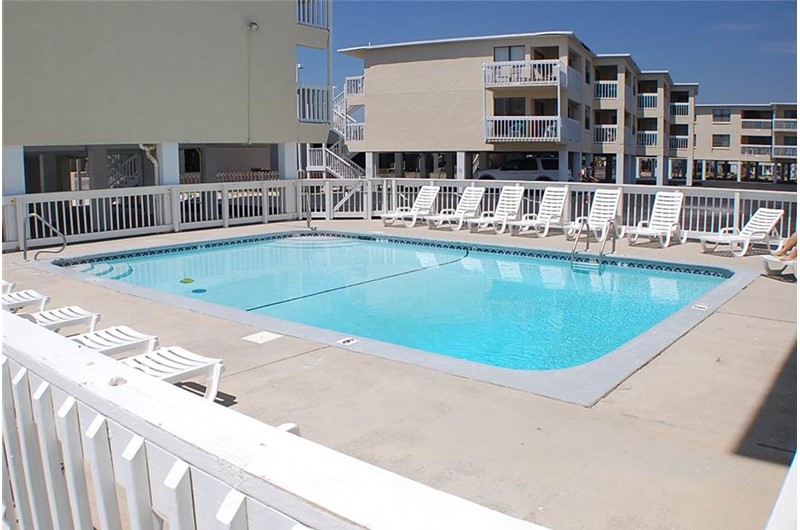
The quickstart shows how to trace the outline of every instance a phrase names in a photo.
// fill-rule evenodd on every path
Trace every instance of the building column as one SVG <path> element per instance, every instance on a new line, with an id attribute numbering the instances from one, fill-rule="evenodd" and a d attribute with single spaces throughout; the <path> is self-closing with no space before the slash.
<path id="1" fill-rule="evenodd" d="M 581 153 L 579 152 L 571 152 L 572 168 L 572 172 L 569 176 L 569 181 L 580 181 L 580 169 L 582 168 Z"/>
<path id="2" fill-rule="evenodd" d="M 702 160 L 701 165 L 701 181 L 705 181 L 706 180 L 707 162 L 706 160 Z"/>
<path id="3" fill-rule="evenodd" d="M 24 149 L 22 145 L 3 145 L 2 184 L 2 191 L 4 196 L 21 195 L 26 194 L 25 174 Z"/>
<path id="4" fill-rule="evenodd" d="M 377 175 L 378 161 L 379 157 L 373 152 L 365 152 L 365 166 L 366 178 L 375 178 Z"/>
<path id="5" fill-rule="evenodd" d="M 404 154 L 397 151 L 394 155 L 394 178 L 400 178 L 404 177 Z"/>
<path id="6" fill-rule="evenodd" d="M 742 165 L 743 165 L 742 161 L 737 161 L 736 164 L 736 179 L 737 183 L 742 181 L 742 176 L 743 170 Z"/>
<path id="7" fill-rule="evenodd" d="M 620 153 L 613 155 L 614 162 L 615 176 L 615 184 L 621 185 L 625 183 L 624 178 L 624 155 Z M 610 169 L 610 164 L 609 166 L 606 170 Z"/>
<path id="8" fill-rule="evenodd" d="M 425 179 L 429 178 L 429 174 L 428 161 L 430 157 L 428 153 L 420 153 L 418 156 L 418 164 L 419 178 L 425 178 Z"/>
<path id="9" fill-rule="evenodd" d="M 693 158 L 687 158 L 686 174 L 685 175 L 686 181 L 685 186 L 693 186 L 694 170 L 694 166 L 695 162 Z"/>
<path id="10" fill-rule="evenodd" d="M 205 146 L 200 148 L 201 156 L 201 176 L 200 181 L 203 183 L 213 183 L 217 182 L 217 174 L 218 164 L 217 149 L 213 147 Z"/>
<path id="11" fill-rule="evenodd" d="M 109 183 L 108 152 L 104 146 L 88 146 L 89 177 L 90 190 L 104 189 L 108 189 Z"/>
<path id="12" fill-rule="evenodd" d="M 156 145 L 156 157 L 159 163 L 159 173 L 156 177 L 156 185 L 175 185 L 180 184 L 180 177 L 179 144 L 176 142 L 164 142 Z"/>
<path id="13" fill-rule="evenodd" d="M 42 184 L 42 192 L 54 192 L 59 191 L 58 174 L 58 167 L 55 153 L 44 153 L 39 155 L 39 172 Z"/>
<path id="14" fill-rule="evenodd" d="M 566 150 L 559 150 L 558 153 L 559 162 L 558 171 L 558 181 L 568 181 L 570 176 L 569 173 L 569 152 Z"/>
<path id="15" fill-rule="evenodd" d="M 464 180 L 466 177 L 467 165 L 472 163 L 470 159 L 469 161 L 466 152 L 456 152 L 456 165 L 455 178 L 459 180 Z"/>
<path id="16" fill-rule="evenodd" d="M 281 180 L 296 180 L 298 177 L 298 168 L 297 143 L 289 142 L 279 145 L 278 156 L 278 169 Z"/>
<path id="17" fill-rule="evenodd" d="M 664 186 L 666 179 L 665 157 L 662 155 L 660 155 L 655 158 L 654 165 L 655 182 L 656 186 Z"/>

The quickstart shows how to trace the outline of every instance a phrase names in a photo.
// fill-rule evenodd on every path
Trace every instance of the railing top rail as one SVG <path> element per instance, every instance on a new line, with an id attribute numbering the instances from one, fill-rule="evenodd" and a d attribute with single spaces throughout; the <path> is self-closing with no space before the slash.
<path id="1" fill-rule="evenodd" d="M 503 61 L 494 61 L 484 62 L 483 65 L 488 67 L 493 66 L 511 66 L 534 65 L 557 65 L 561 64 L 561 61 L 557 59 L 550 59 L 546 60 L 525 60 Z"/>

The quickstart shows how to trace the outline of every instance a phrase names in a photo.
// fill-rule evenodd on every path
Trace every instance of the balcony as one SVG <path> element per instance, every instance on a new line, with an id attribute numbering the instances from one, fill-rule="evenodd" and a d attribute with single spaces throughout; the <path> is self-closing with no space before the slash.
<path id="1" fill-rule="evenodd" d="M 560 60 L 542 60 L 538 61 L 509 61 L 484 63 L 484 88 L 507 87 L 550 86 L 566 85 L 566 74 Z"/>
<path id="2" fill-rule="evenodd" d="M 657 107 L 658 94 L 653 93 L 639 93 L 638 96 L 638 109 L 653 109 Z"/>
<path id="3" fill-rule="evenodd" d="M 319 85 L 298 85 L 297 94 L 297 113 L 298 121 L 308 123 L 330 123 L 330 114 L 329 97 L 330 91 L 327 86 Z"/>
<path id="4" fill-rule="evenodd" d="M 772 120 L 748 119 L 741 119 L 741 125 L 742 129 L 765 129 L 767 130 L 772 129 Z"/>
<path id="5" fill-rule="evenodd" d="M 767 145 L 741 145 L 741 155 L 758 156 L 769 156 L 771 152 L 771 146 Z"/>
<path id="6" fill-rule="evenodd" d="M 357 122 L 355 123 L 347 123 L 345 131 L 345 142 L 358 142 L 364 140 L 364 122 Z"/>
<path id="7" fill-rule="evenodd" d="M 658 145 L 658 131 L 641 131 L 637 133 L 637 147 L 652 147 Z"/>
<path id="8" fill-rule="evenodd" d="M 774 119 L 773 122 L 773 130 L 786 131 L 784 130 L 793 131 L 797 131 L 797 119 Z"/>
<path id="9" fill-rule="evenodd" d="M 669 140 L 670 140 L 670 146 L 669 144 L 670 149 L 674 150 L 683 149 L 688 149 L 689 145 L 689 136 L 671 136 Z"/>
<path id="10" fill-rule="evenodd" d="M 679 103 L 670 103 L 670 116 L 690 116 L 690 104 L 687 102 L 681 102 Z"/>
<path id="11" fill-rule="evenodd" d="M 616 99 L 618 96 L 618 81 L 596 81 L 594 87 L 594 99 Z"/>
<path id="12" fill-rule="evenodd" d="M 514 117 L 490 117 L 485 119 L 485 142 L 528 142 L 533 141 L 556 142 L 561 140 L 559 116 L 512 116 Z"/>
<path id="13" fill-rule="evenodd" d="M 797 146 L 772 146 L 772 154 L 773 158 L 797 158 Z"/>
<path id="14" fill-rule="evenodd" d="M 353 76 L 345 78 L 345 93 L 348 95 L 364 95 L 364 76 L 362 75 L 360 76 Z"/>
<path id="15" fill-rule="evenodd" d="M 617 140 L 617 135 L 618 125 L 595 125 L 594 128 L 594 143 L 615 143 Z"/>
<path id="16" fill-rule="evenodd" d="M 304 25 L 322 29 L 329 29 L 328 6 L 328 0 L 297 0 L 297 23 Z"/>

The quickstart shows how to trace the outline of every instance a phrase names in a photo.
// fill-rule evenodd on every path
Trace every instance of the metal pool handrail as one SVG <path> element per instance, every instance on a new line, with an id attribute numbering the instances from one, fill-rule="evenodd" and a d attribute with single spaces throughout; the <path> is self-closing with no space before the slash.
<path id="1" fill-rule="evenodd" d="M 58 235 L 62 241 L 61 247 L 57 250 L 45 249 L 39 251 L 34 254 L 33 260 L 36 261 L 40 253 L 60 253 L 66 248 L 67 244 L 66 236 L 56 227 L 45 219 L 39 214 L 34 212 L 27 215 L 27 219 L 34 218 L 40 220 L 45 225 Z M 28 252 L 27 242 L 30 237 L 30 223 L 26 223 L 24 231 L 23 246 L 23 259 L 27 262 L 27 250 Z"/>

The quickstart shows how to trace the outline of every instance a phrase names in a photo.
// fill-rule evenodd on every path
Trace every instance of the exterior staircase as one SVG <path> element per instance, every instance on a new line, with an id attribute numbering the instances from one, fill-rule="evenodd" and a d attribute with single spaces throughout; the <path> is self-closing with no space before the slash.
<path id="1" fill-rule="evenodd" d="M 108 153 L 108 162 L 109 188 L 120 188 L 135 187 L 141 185 L 142 179 L 142 153 Z"/>

